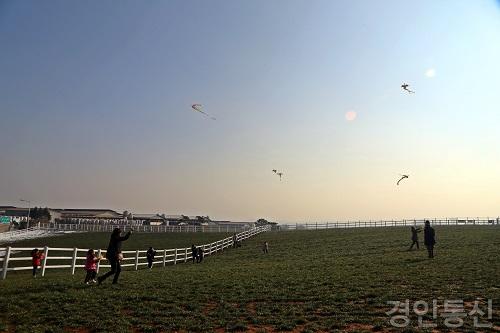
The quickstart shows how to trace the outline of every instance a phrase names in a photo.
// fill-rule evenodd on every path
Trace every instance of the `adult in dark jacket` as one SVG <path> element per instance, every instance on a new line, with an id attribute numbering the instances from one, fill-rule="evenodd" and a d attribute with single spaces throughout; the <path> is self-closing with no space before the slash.
<path id="1" fill-rule="evenodd" d="M 430 222 L 429 221 L 425 221 L 424 234 L 424 243 L 427 249 L 429 258 L 434 258 L 433 249 L 436 242 L 435 239 L 435 233 L 434 229 L 430 226 Z"/>
<path id="2" fill-rule="evenodd" d="M 125 236 L 121 237 L 121 231 L 119 228 L 115 228 L 112 233 L 110 239 L 106 254 L 106 257 L 109 262 L 111 266 L 111 270 L 109 272 L 98 278 L 98 283 L 100 284 L 106 279 L 110 276 L 114 274 L 113 282 L 111 283 L 115 284 L 117 283 L 121 270 L 121 266 L 120 262 L 122 258 L 121 253 L 121 245 L 122 241 L 126 241 L 131 235 L 132 231 L 129 231 Z"/>
<path id="3" fill-rule="evenodd" d="M 201 263 L 203 261 L 204 255 L 204 251 L 203 247 L 198 247 L 197 252 L 198 256 L 197 257 L 197 263 Z"/>
<path id="4" fill-rule="evenodd" d="M 410 251 L 412 250 L 414 245 L 416 245 L 416 248 L 419 249 L 418 233 L 422 230 L 419 228 L 417 228 L 413 226 L 411 228 L 411 237 L 412 243 L 409 249 Z"/>
<path id="5" fill-rule="evenodd" d="M 196 261 L 197 261 L 198 254 L 198 250 L 196 246 L 193 243 L 191 248 L 192 254 L 192 260 L 194 264 L 195 262 Z"/>

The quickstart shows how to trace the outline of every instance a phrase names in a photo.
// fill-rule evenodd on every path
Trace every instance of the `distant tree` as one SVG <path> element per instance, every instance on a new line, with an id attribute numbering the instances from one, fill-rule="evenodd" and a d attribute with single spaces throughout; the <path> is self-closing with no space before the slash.
<path id="1" fill-rule="evenodd" d="M 45 207 L 43 210 L 43 217 L 47 219 L 48 220 L 52 219 L 51 218 L 51 215 L 49 210 L 48 207 Z"/>
<path id="2" fill-rule="evenodd" d="M 39 213 L 40 215 L 38 207 L 35 206 L 35 207 L 31 209 L 29 215 L 30 219 L 35 219 L 35 220 L 39 218 Z"/>
<path id="3" fill-rule="evenodd" d="M 38 220 L 45 219 L 50 220 L 51 216 L 51 215 L 48 208 L 47 207 L 45 208 L 37 207 L 35 206 L 34 208 L 30 210 L 30 219 L 35 220 L 35 221 Z"/>
<path id="4" fill-rule="evenodd" d="M 261 218 L 256 221 L 256 226 L 274 225 L 277 225 L 277 222 L 270 222 L 265 219 Z"/>

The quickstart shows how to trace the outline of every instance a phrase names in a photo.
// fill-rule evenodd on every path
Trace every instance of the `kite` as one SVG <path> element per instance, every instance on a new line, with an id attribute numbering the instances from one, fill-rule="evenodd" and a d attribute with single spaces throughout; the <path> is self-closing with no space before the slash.
<path id="1" fill-rule="evenodd" d="M 415 93 L 415 92 L 409 89 L 408 90 L 409 86 L 407 83 L 403 83 L 401 86 L 401 88 L 411 94 L 411 93 Z"/>
<path id="2" fill-rule="evenodd" d="M 203 114 L 213 120 L 216 120 L 216 118 L 203 111 L 203 106 L 200 104 L 194 104 L 190 107 L 194 110 Z"/>
<path id="3" fill-rule="evenodd" d="M 272 172 L 276 174 L 278 177 L 279 175 L 280 181 L 281 181 L 283 174 L 283 172 L 279 172 L 275 169 L 273 169 Z"/>
<path id="4" fill-rule="evenodd" d="M 410 178 L 409 177 L 409 175 L 401 175 L 401 178 L 397 181 L 397 185 L 399 185 L 400 182 L 404 179 Z"/>

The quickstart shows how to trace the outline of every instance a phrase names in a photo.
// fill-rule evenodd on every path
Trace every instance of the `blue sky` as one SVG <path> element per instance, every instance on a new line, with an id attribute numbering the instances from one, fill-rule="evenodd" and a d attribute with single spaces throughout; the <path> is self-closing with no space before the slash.
<path id="1" fill-rule="evenodd" d="M 37 205 L 60 207 L 106 207 L 142 212 L 205 214 L 218 218 L 247 219 L 262 217 L 286 221 L 473 215 L 498 215 L 498 198 L 500 150 L 498 84 L 500 73 L 500 9 L 497 1 L 420 1 L 412 4 L 399 1 L 98 1 L 80 2 L 54 1 L 0 1 L 0 157 L 0 203 L 19 204 L 18 197 L 28 197 Z M 192 103 L 202 103 L 206 111 L 218 117 L 215 122 L 189 110 Z M 394 186 L 399 173 L 411 174 L 404 188 Z M 284 171 L 285 177 L 281 183 L 270 173 L 275 167 Z M 404 94 L 399 85 L 407 81 L 417 94 Z M 355 110 L 357 118 L 347 122 L 345 113 Z"/>

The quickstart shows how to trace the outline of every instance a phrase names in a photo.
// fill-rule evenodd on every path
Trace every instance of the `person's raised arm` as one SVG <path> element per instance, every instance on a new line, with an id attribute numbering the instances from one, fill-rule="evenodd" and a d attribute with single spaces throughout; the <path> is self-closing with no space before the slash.
<path id="1" fill-rule="evenodd" d="M 124 237 L 118 237 L 119 242 L 120 241 L 124 241 L 127 240 L 130 236 L 132 232 L 133 231 L 129 231 Z"/>

